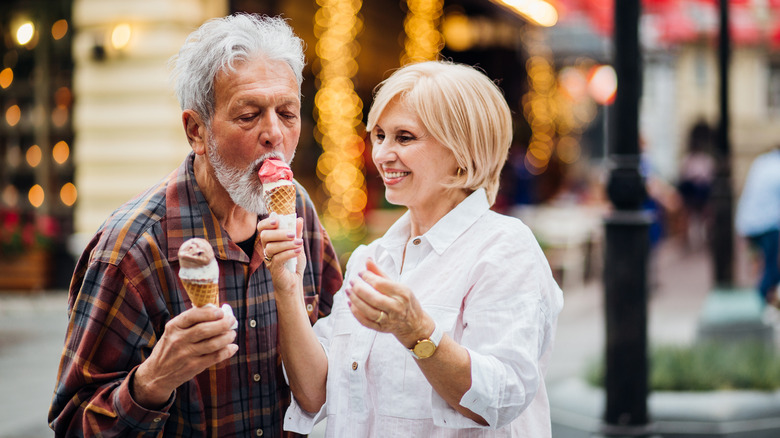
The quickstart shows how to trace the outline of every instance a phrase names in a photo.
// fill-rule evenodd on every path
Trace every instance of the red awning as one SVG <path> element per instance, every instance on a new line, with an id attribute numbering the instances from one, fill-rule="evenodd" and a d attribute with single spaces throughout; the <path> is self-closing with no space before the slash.
<path id="1" fill-rule="evenodd" d="M 646 24 L 659 41 L 666 44 L 675 44 L 716 37 L 719 31 L 719 0 L 642 0 L 642 6 Z M 733 42 L 738 45 L 753 45 L 765 43 L 780 45 L 780 0 L 729 0 L 730 11 L 730 34 Z M 553 0 L 559 10 L 561 24 L 565 25 L 569 19 L 584 15 L 594 31 L 604 35 L 611 35 L 613 27 L 613 10 L 614 0 Z"/>

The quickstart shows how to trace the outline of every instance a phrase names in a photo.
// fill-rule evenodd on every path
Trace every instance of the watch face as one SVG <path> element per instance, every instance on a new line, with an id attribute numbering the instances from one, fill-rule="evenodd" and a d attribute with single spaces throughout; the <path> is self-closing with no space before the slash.
<path id="1" fill-rule="evenodd" d="M 435 345 L 431 340 L 425 339 L 416 344 L 413 350 L 416 355 L 420 358 L 427 358 L 433 355 L 436 349 Z"/>

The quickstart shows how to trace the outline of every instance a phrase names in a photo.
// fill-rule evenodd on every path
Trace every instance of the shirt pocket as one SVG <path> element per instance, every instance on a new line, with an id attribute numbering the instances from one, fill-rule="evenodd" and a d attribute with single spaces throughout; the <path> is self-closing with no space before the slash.
<path id="1" fill-rule="evenodd" d="M 377 396 L 377 412 L 381 415 L 385 415 L 410 419 L 426 419 L 432 417 L 432 387 L 421 371 L 411 353 L 391 335 L 378 337 L 372 349 L 370 360 L 374 371 L 369 379 L 369 385 L 374 385 Z M 424 310 L 435 320 L 437 325 L 446 333 L 451 333 L 456 323 L 459 312 L 458 308 L 438 306 L 424 306 Z M 385 341 L 379 343 L 381 337 Z M 376 366 L 381 363 L 380 367 Z"/>

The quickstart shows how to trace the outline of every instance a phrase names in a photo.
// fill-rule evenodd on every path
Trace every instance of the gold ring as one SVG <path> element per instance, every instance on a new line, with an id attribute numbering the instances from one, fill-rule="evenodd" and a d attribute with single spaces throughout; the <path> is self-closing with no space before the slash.
<path id="1" fill-rule="evenodd" d="M 375 321 L 376 324 L 380 324 L 383 319 L 385 316 L 386 315 L 384 311 L 380 310 L 380 312 L 379 316 Z"/>
<path id="2" fill-rule="evenodd" d="M 263 256 L 263 257 L 266 263 L 270 263 L 272 260 L 272 258 L 267 256 L 267 255 L 264 251 Z"/>

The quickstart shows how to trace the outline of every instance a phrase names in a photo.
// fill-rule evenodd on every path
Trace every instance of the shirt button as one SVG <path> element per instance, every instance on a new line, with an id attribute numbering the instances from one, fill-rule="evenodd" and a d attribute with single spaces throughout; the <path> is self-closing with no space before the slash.
<path id="1" fill-rule="evenodd" d="M 261 375 L 259 374 L 255 374 L 253 375 L 253 379 L 255 382 L 259 382 L 261 379 Z"/>
<path id="2" fill-rule="evenodd" d="M 257 429 L 256 432 L 256 436 L 260 437 L 263 436 L 263 430 L 261 429 Z"/>
<path id="3" fill-rule="evenodd" d="M 421 239 L 420 238 L 416 238 L 413 240 L 413 244 L 415 245 L 419 245 L 421 243 Z"/>
<path id="4" fill-rule="evenodd" d="M 352 368 L 353 370 L 357 370 L 358 366 L 358 363 L 357 362 L 353 362 L 352 364 Z"/>
<path id="5" fill-rule="evenodd" d="M 154 418 L 153 421 L 155 423 L 159 423 L 161 420 L 161 418 L 157 417 L 158 418 Z"/>
<path id="6" fill-rule="evenodd" d="M 311 304 L 307 304 L 306 307 L 307 312 L 312 312 L 313 308 L 313 305 Z"/>
<path id="7" fill-rule="evenodd" d="M 257 323 L 255 319 L 251 319 L 253 320 L 250 320 L 249 324 L 251 328 L 255 328 L 257 325 Z"/>

